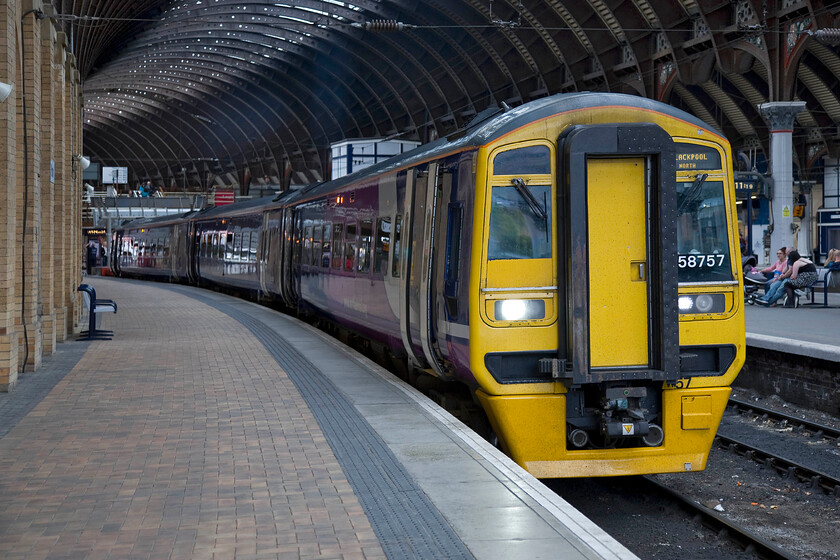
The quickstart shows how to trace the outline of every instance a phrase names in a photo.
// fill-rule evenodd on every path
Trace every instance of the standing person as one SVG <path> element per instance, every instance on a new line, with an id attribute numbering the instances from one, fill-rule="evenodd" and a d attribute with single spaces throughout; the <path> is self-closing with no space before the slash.
<path id="1" fill-rule="evenodd" d="M 96 265 L 96 262 L 99 255 L 99 249 L 96 243 L 93 239 L 90 239 L 86 248 L 86 271 L 87 275 L 91 275 L 93 269 Z"/>
<path id="2" fill-rule="evenodd" d="M 108 184 L 106 188 L 106 196 L 109 197 L 115 197 L 117 196 L 117 192 L 115 187 L 114 184 Z"/>

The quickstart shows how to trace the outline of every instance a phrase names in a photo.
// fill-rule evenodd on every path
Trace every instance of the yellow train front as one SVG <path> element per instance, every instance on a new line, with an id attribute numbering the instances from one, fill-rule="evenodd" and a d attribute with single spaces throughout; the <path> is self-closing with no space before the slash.
<path id="1" fill-rule="evenodd" d="M 479 388 L 475 391 L 505 452 L 536 477 L 606 476 L 703 470 L 734 379 L 744 362 L 744 324 L 730 147 L 727 141 L 700 121 L 674 108 L 628 95 L 567 96 L 563 111 L 532 112 L 526 122 L 515 118 L 499 124 L 491 141 L 478 147 L 475 173 L 477 186 L 470 274 L 470 362 Z"/>

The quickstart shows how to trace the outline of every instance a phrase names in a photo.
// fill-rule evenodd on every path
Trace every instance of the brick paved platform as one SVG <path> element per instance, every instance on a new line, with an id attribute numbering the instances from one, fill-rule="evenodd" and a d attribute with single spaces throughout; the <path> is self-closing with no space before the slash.
<path id="1" fill-rule="evenodd" d="M 116 331 L 113 341 L 67 342 L 44 365 L 57 371 L 39 381 L 37 372 L 22 379 L 19 392 L 0 398 L 0 558 L 471 558 L 633 558 L 632 554 L 420 394 L 314 329 L 270 310 L 223 295 L 192 288 L 103 278 L 90 280 L 100 297 L 118 300 L 120 313 L 103 317 L 103 327 Z"/>

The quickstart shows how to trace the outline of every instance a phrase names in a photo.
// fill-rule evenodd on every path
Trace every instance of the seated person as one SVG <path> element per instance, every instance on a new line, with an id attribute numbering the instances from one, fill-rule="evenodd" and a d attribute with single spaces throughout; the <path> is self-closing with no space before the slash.
<path id="1" fill-rule="evenodd" d="M 788 298 L 784 306 L 791 308 L 796 306 L 795 301 L 796 297 L 795 290 L 800 288 L 804 288 L 814 283 L 819 278 L 815 264 L 807 258 L 801 257 L 798 251 L 791 251 L 789 259 L 791 272 L 785 288 Z"/>
<path id="2" fill-rule="evenodd" d="M 784 270 L 787 264 L 787 255 L 786 248 L 783 247 L 777 251 L 778 260 L 772 265 L 761 270 L 761 272 L 766 276 L 768 280 L 773 279 L 777 272 L 779 275 L 785 271 Z"/>
<path id="3" fill-rule="evenodd" d="M 775 276 L 765 287 L 766 292 L 764 297 L 756 300 L 756 302 L 769 306 L 775 306 L 777 301 L 783 297 L 786 292 L 782 289 L 787 282 L 791 272 L 791 266 L 792 262 L 788 259 L 784 269 L 781 274 Z M 786 254 L 789 255 L 794 249 L 792 246 L 785 249 Z"/>
<path id="4" fill-rule="evenodd" d="M 830 271 L 836 271 L 840 270 L 840 249 L 835 248 L 830 250 L 824 264 L 823 269 Z"/>

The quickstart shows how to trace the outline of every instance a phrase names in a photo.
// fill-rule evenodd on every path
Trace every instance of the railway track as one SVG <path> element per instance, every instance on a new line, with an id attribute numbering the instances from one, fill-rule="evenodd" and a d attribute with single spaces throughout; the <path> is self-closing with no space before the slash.
<path id="1" fill-rule="evenodd" d="M 780 475 L 806 483 L 810 483 L 813 488 L 819 488 L 827 493 L 831 493 L 840 498 L 840 479 L 813 469 L 787 458 L 782 457 L 770 451 L 756 447 L 745 442 L 723 435 L 719 430 L 716 439 L 723 447 L 773 469 L 777 471 Z"/>
<path id="2" fill-rule="evenodd" d="M 785 426 L 790 426 L 796 429 L 810 432 L 814 437 L 824 437 L 834 439 L 840 439 L 840 429 L 810 421 L 806 419 L 777 411 L 734 398 L 730 398 L 729 403 L 730 408 L 734 409 L 743 414 L 751 414 L 759 417 L 765 420 L 773 420 Z"/>
<path id="3" fill-rule="evenodd" d="M 705 527 L 717 533 L 718 538 L 731 540 L 744 551 L 750 553 L 763 560 L 794 560 L 798 557 L 791 554 L 732 522 L 710 509 L 647 476 L 642 476 L 646 481 L 660 492 L 679 504 L 682 510 L 691 516 Z"/>

